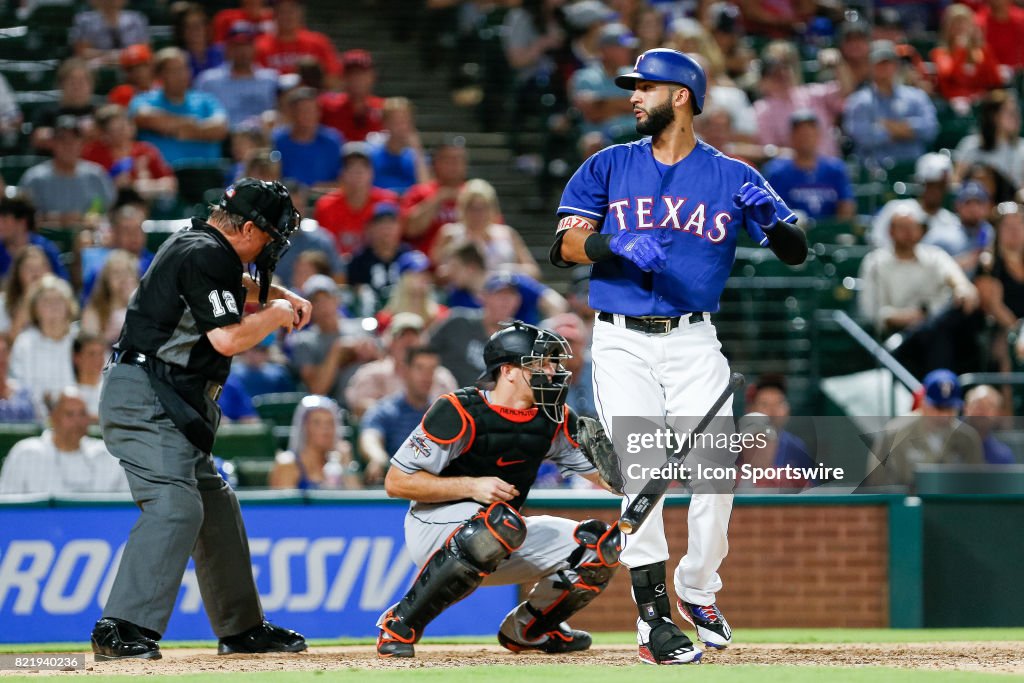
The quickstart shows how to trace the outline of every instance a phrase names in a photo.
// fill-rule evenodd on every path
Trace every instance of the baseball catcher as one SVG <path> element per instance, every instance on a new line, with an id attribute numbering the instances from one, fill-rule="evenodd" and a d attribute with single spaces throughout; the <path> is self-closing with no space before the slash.
<path id="1" fill-rule="evenodd" d="M 618 529 L 595 519 L 581 522 L 550 516 L 523 517 L 519 512 L 543 460 L 551 458 L 565 474 L 576 473 L 608 488 L 580 450 L 575 413 L 564 403 L 570 374 L 560 362 L 571 355 L 567 341 L 558 334 L 517 321 L 491 336 L 484 348 L 485 371 L 477 385 L 439 397 L 393 457 L 384 485 L 389 495 L 412 501 L 405 523 L 407 547 L 422 569 L 406 595 L 379 618 L 378 656 L 414 657 L 414 646 L 430 622 L 449 606 L 472 593 L 480 585 L 533 584 L 528 597 L 507 615 L 499 627 L 498 643 L 514 652 L 529 650 L 557 653 L 585 650 L 591 646 L 590 634 L 570 628 L 565 621 L 583 608 L 605 589 L 618 565 L 620 542 Z"/>

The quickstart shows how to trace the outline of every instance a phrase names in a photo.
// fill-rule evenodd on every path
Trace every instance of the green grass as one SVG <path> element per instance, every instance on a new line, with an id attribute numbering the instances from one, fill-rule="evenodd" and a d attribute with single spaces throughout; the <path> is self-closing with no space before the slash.
<path id="1" fill-rule="evenodd" d="M 735 643 L 878 643 L 964 641 L 970 642 L 993 641 L 1024 641 L 1024 628 L 959 628 L 955 629 L 737 629 L 734 638 Z M 77 642 L 34 644 L 0 644 L 0 653 L 61 652 L 84 652 L 89 650 L 88 642 Z M 493 636 L 428 637 L 422 642 L 437 644 L 495 644 Z M 592 634 L 595 643 L 606 645 L 625 645 L 634 643 L 634 634 L 627 632 L 599 632 Z M 344 638 L 340 639 L 312 639 L 309 644 L 313 647 L 357 645 L 371 645 L 376 641 L 372 638 Z M 162 648 L 215 648 L 215 641 L 170 641 L 161 643 Z"/>
<path id="2" fill-rule="evenodd" d="M 150 683 L 210 683 L 214 681 L 255 681 L 261 683 L 325 683 L 329 681 L 404 681 L 456 683 L 537 683 L 548 681 L 585 680 L 589 683 L 622 683 L 629 680 L 663 681 L 687 679 L 704 683 L 805 683 L 879 683 L 998 683 L 1022 679 L 1018 676 L 961 672 L 903 670 L 879 667 L 849 668 L 744 665 L 738 666 L 704 665 L 697 667 L 649 667 L 625 669 L 619 667 L 575 666 L 571 671 L 564 665 L 540 665 L 536 666 L 500 666 L 395 670 L 344 670 L 325 672 L 273 672 L 168 676 L 146 675 L 145 680 Z M 128 676 L 88 676 L 89 683 L 123 683 Z M 39 676 L 3 678 L 5 682 L 39 681 Z"/>

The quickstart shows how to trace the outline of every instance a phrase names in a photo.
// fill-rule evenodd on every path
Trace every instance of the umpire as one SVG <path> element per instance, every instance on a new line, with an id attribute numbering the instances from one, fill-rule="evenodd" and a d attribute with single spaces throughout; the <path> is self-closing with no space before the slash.
<path id="1" fill-rule="evenodd" d="M 284 185 L 245 178 L 227 190 L 206 221 L 194 218 L 190 227 L 174 235 L 162 246 L 129 303 L 125 323 L 106 370 L 100 401 L 100 423 L 108 450 L 120 459 L 141 514 L 131 531 L 102 617 L 92 630 L 92 646 L 97 660 L 128 658 L 160 659 L 159 644 L 174 606 L 189 556 L 194 558 L 198 583 L 211 626 L 219 639 L 218 653 L 298 652 L 307 648 L 303 636 L 265 621 L 252 572 L 247 538 L 235 493 L 219 475 L 210 455 L 221 413 L 216 401 L 229 372 L 232 357 L 247 350 L 280 327 L 288 331 L 306 326 L 310 317 L 310 302 L 284 289 L 268 286 L 274 269 L 300 219 Z M 242 318 L 244 303 L 259 296 L 261 310 Z"/>

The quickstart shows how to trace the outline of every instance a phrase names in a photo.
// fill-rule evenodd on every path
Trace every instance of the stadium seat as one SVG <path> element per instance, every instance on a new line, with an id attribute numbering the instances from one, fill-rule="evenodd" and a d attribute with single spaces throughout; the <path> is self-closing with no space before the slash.
<path id="1" fill-rule="evenodd" d="M 0 174 L 7 185 L 17 185 L 21 179 L 26 170 L 31 167 L 48 160 L 48 157 L 33 155 L 12 155 L 0 157 Z"/>
<path id="2" fill-rule="evenodd" d="M 15 61 L 5 60 L 0 62 L 0 71 L 14 91 L 28 91 L 51 90 L 56 87 L 56 76 L 57 62 L 53 60 L 31 61 Z"/>
<path id="3" fill-rule="evenodd" d="M 44 428 L 38 423 L 30 422 L 28 423 L 4 423 L 0 424 L 0 464 L 15 443 L 26 438 L 40 435 Z"/>
<path id="4" fill-rule="evenodd" d="M 238 478 L 238 483 L 240 488 L 267 488 L 269 475 L 274 465 L 274 460 L 256 460 L 244 458 L 239 458 L 234 461 Z"/>
<path id="5" fill-rule="evenodd" d="M 23 119 L 27 122 L 31 122 L 35 120 L 40 110 L 50 106 L 58 102 L 60 97 L 60 90 L 48 90 L 46 91 L 33 91 L 19 92 L 15 93 L 15 100 L 18 104 L 23 115 Z"/>
<path id="6" fill-rule="evenodd" d="M 273 460 L 276 453 L 275 443 L 270 425 L 262 423 L 240 423 L 222 425 L 217 432 L 217 437 L 213 447 L 212 454 L 227 460 L 235 460 L 242 458 Z"/>
<path id="7" fill-rule="evenodd" d="M 286 392 L 265 394 L 253 397 L 253 405 L 262 420 L 271 424 L 278 426 L 290 427 L 295 410 L 300 402 L 307 394 L 303 392 Z"/>
<path id="8" fill-rule="evenodd" d="M 39 234 L 54 243 L 62 253 L 73 252 L 75 249 L 75 237 L 81 233 L 81 229 L 71 228 L 39 228 Z"/>

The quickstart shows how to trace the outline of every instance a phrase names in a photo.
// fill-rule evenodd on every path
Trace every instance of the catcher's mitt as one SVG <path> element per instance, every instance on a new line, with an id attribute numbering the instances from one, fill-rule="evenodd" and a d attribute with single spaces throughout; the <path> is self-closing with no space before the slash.
<path id="1" fill-rule="evenodd" d="M 581 450 L 585 456 L 595 467 L 604 481 L 617 493 L 622 494 L 625 481 L 621 473 L 619 460 L 612 443 L 608 438 L 603 427 L 599 421 L 590 417 L 580 416 L 577 423 L 577 440 Z"/>

